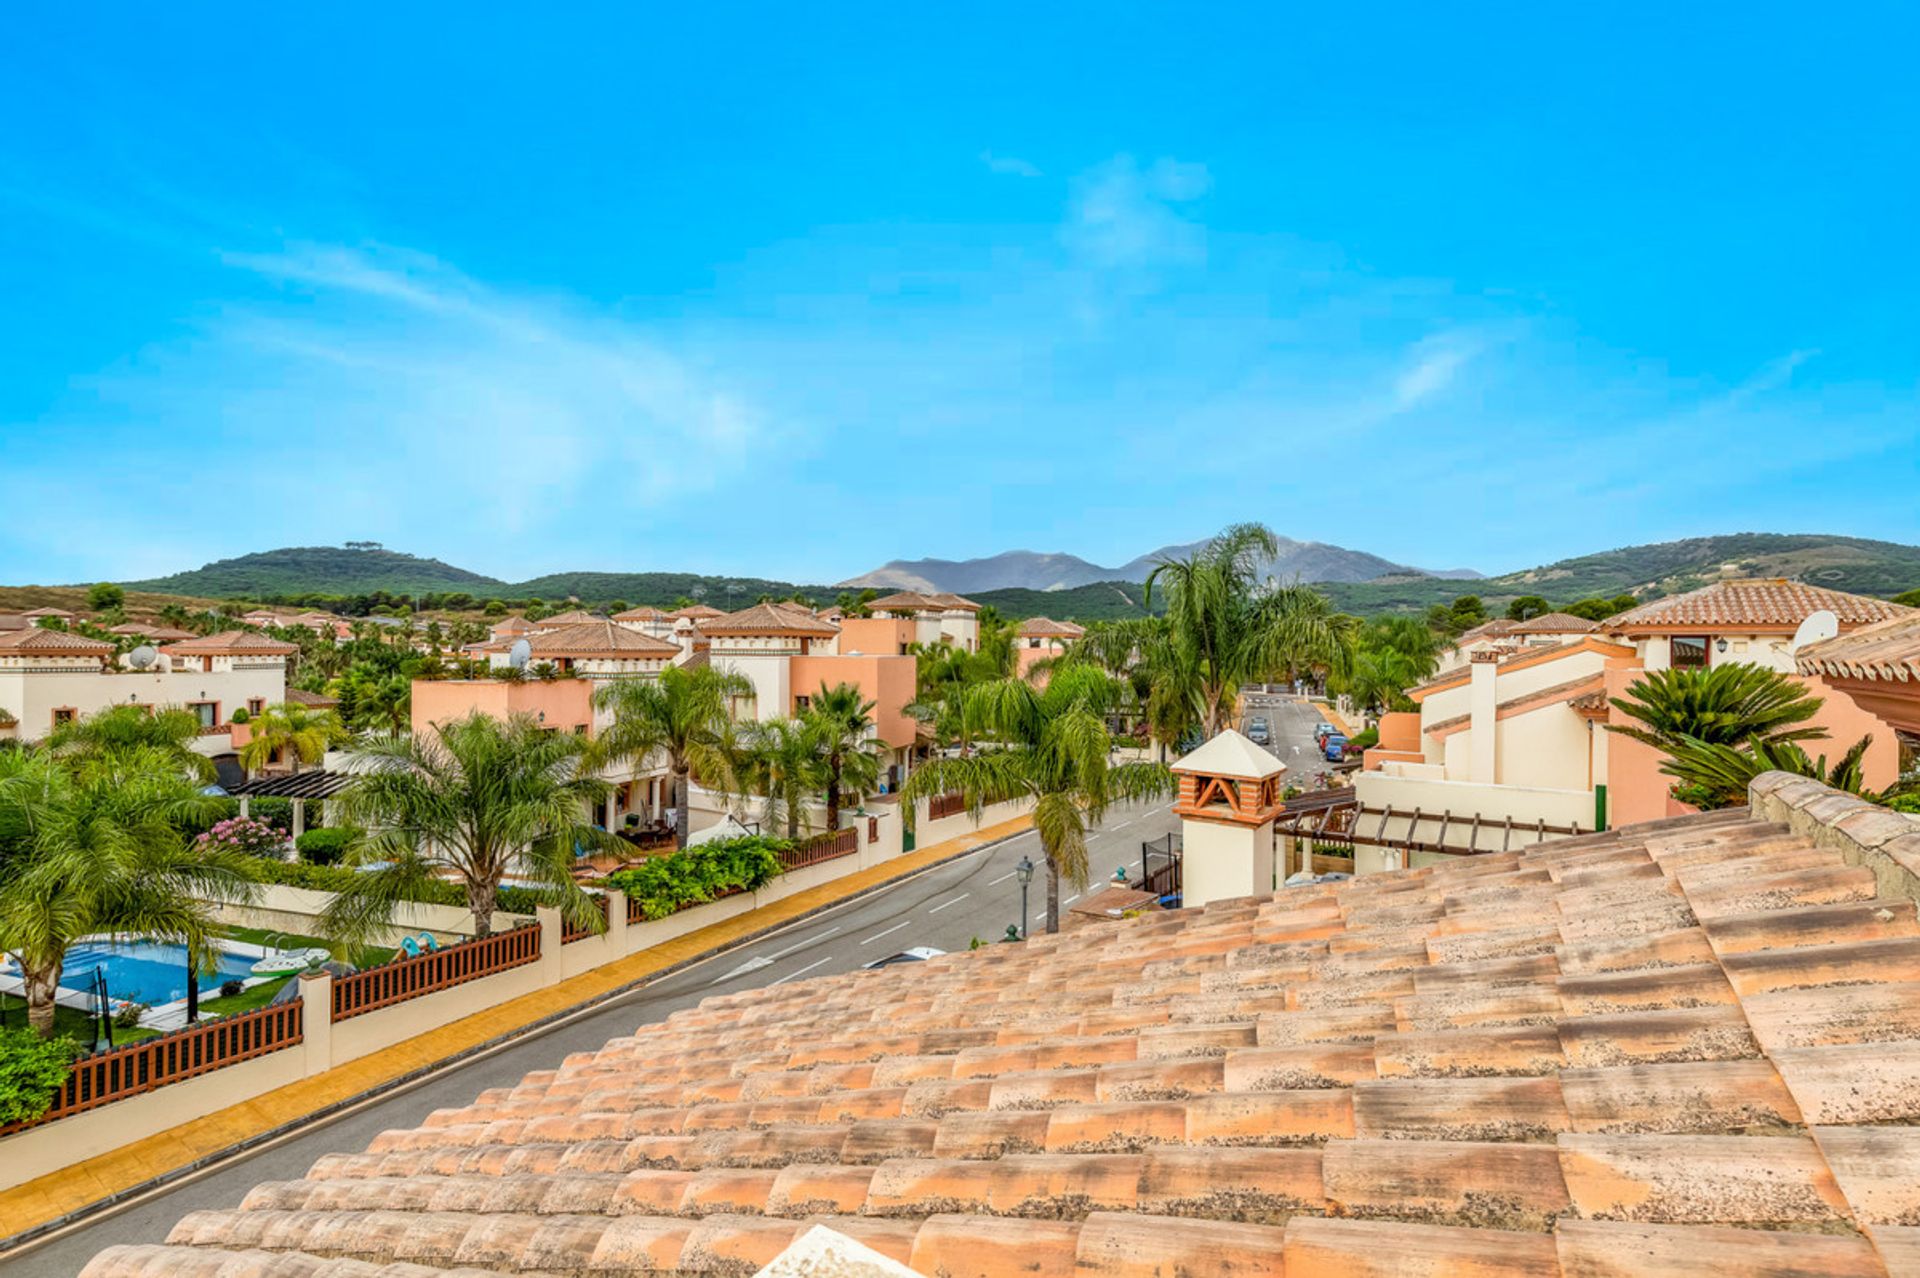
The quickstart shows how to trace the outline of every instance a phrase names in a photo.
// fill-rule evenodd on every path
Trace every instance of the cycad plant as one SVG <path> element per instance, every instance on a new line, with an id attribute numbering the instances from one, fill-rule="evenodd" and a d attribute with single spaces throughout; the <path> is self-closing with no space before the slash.
<path id="1" fill-rule="evenodd" d="M 1824 702 L 1787 674 L 1744 662 L 1732 662 L 1710 667 L 1648 671 L 1611 704 L 1634 723 L 1608 725 L 1609 730 L 1633 738 L 1667 753 L 1688 740 L 1713 745 L 1737 745 L 1757 739 L 1777 743 L 1823 738 L 1827 733 L 1809 723 Z"/>
<path id="2" fill-rule="evenodd" d="M 604 921 L 597 906 L 572 880 L 575 849 L 617 845 L 611 836 L 589 824 L 589 815 L 605 803 L 611 788 L 591 772 L 585 738 L 544 729 L 529 715 L 516 715 L 504 720 L 476 713 L 420 733 L 367 739 L 346 762 L 356 779 L 337 799 L 342 823 L 370 831 L 349 850 L 348 863 L 369 867 L 327 907 L 322 920 L 330 935 L 351 943 L 365 943 L 389 924 L 396 905 L 419 896 L 430 884 L 449 874 L 463 884 L 478 936 L 490 935 L 500 882 L 509 874 L 530 882 L 576 926 L 598 930 Z"/>
<path id="3" fill-rule="evenodd" d="M 717 791 L 731 791 L 737 784 L 729 702 L 754 695 L 753 684 L 738 673 L 701 666 L 667 668 L 657 680 L 633 679 L 612 681 L 594 692 L 594 706 L 611 712 L 611 722 L 596 742 L 597 758 L 604 762 L 642 762 L 655 753 L 663 755 L 674 784 L 677 845 L 684 849 L 688 838 L 689 786 L 694 776 Z"/>
<path id="4" fill-rule="evenodd" d="M 84 937 L 103 932 L 129 932 L 183 943 L 197 971 L 211 961 L 216 947 L 216 903 L 249 901 L 255 892 L 244 853 L 191 845 L 183 832 L 216 820 L 221 800 L 200 794 L 198 780 L 184 775 L 172 751 L 144 743 L 93 753 L 79 766 L 48 751 L 0 751 L 0 944 L 21 967 L 30 1025 L 42 1036 L 52 1034 L 61 966 L 69 948 Z"/>
<path id="5" fill-rule="evenodd" d="M 1046 931 L 1058 931 L 1060 878 L 1084 889 L 1089 879 L 1088 834 L 1114 803 L 1172 794 L 1175 780 L 1164 764 L 1149 762 L 1112 763 L 1106 716 L 1123 695 L 1115 680 L 1101 670 L 1083 665 L 1059 668 L 1043 689 L 1014 678 L 978 685 L 966 694 L 965 713 L 984 744 L 970 756 L 934 759 L 919 766 L 902 789 L 905 817 L 911 822 L 916 800 L 959 791 L 976 821 L 987 805 L 1024 799 L 1032 801 L 1034 826 L 1042 845 L 1047 875 Z"/>
<path id="6" fill-rule="evenodd" d="M 1673 797 L 1703 810 L 1746 804 L 1751 782 L 1763 772 L 1782 771 L 1817 780 L 1835 789 L 1880 803 L 1885 798 L 1864 788 L 1864 758 L 1874 738 L 1866 734 L 1829 767 L 1825 754 L 1813 758 L 1796 742 L 1755 738 L 1742 747 L 1687 738 L 1670 747 L 1669 758 L 1660 771 L 1677 779 Z"/>

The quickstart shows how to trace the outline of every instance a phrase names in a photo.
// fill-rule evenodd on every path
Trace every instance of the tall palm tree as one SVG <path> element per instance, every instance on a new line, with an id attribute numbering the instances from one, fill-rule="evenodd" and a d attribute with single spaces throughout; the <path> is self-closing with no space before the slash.
<path id="1" fill-rule="evenodd" d="M 1351 656 L 1353 620 L 1338 613 L 1323 594 L 1302 584 L 1262 585 L 1260 570 L 1278 551 L 1277 537 L 1262 524 L 1233 524 L 1190 556 L 1158 562 L 1144 584 L 1149 608 L 1156 585 L 1164 587 L 1171 652 L 1163 665 L 1170 676 L 1177 676 L 1177 694 L 1191 702 L 1191 718 L 1205 736 L 1213 736 L 1232 715 L 1242 683 L 1292 676 L 1304 671 L 1343 674 Z"/>
<path id="2" fill-rule="evenodd" d="M 814 737 L 803 721 L 779 716 L 750 726 L 740 738 L 736 771 L 741 785 L 763 797 L 763 826 L 770 832 L 784 825 L 787 839 L 797 838 L 804 815 L 807 796 L 816 789 L 821 775 L 821 757 Z"/>
<path id="3" fill-rule="evenodd" d="M 866 699 L 856 685 L 843 682 L 830 688 L 823 682 L 802 716 L 820 752 L 825 781 L 828 830 L 838 830 L 843 790 L 863 795 L 877 788 L 879 771 L 876 753 L 884 744 L 873 736 L 875 701 Z"/>
<path id="4" fill-rule="evenodd" d="M 349 863 L 380 867 L 360 873 L 321 916 L 328 934 L 349 942 L 364 942 L 390 923 L 394 908 L 449 872 L 463 884 L 478 936 L 489 936 L 501 881 L 509 873 L 532 882 L 577 926 L 597 929 L 604 922 L 596 905 L 571 877 L 576 846 L 609 846 L 612 837 L 590 825 L 588 814 L 604 804 L 611 787 L 592 773 L 585 738 L 544 729 L 527 714 L 502 720 L 476 712 L 427 732 L 366 739 L 347 760 L 355 779 L 337 799 L 343 823 L 371 831 L 349 850 Z"/>
<path id="5" fill-rule="evenodd" d="M 703 666 L 692 668 L 670 667 L 656 680 L 632 679 L 611 682 L 594 692 L 595 707 L 612 712 L 612 721 L 596 742 L 597 758 L 605 762 L 643 761 L 657 752 L 664 754 L 674 786 L 675 830 L 678 847 L 685 848 L 688 839 L 689 787 L 693 777 L 722 790 L 731 790 L 735 781 L 730 708 L 730 699 L 754 695 L 752 682 L 735 673 Z"/>
<path id="6" fill-rule="evenodd" d="M 411 680 L 402 674 L 396 673 L 380 679 L 369 681 L 358 690 L 356 705 L 360 721 L 367 726 L 395 733 L 405 733 L 410 727 Z"/>
<path id="7" fill-rule="evenodd" d="M 69 947 L 87 935 L 115 931 L 162 937 L 185 944 L 196 972 L 212 960 L 216 934 L 215 902 L 248 902 L 254 894 L 244 854 L 191 845 L 182 831 L 217 819 L 220 800 L 199 794 L 199 783 L 183 774 L 171 750 L 139 743 L 87 756 L 79 766 L 50 752 L 0 751 L 0 945 L 17 959 L 22 973 L 30 1025 L 43 1037 L 53 1033 L 60 970 Z"/>
<path id="8" fill-rule="evenodd" d="M 289 763 L 290 771 L 297 773 L 302 763 L 311 764 L 320 762 L 329 748 L 347 741 L 350 737 L 335 711 L 314 709 L 294 702 L 267 707 L 250 721 L 251 738 L 238 752 L 239 762 L 251 772 L 264 768 L 278 757 Z"/>
<path id="9" fill-rule="evenodd" d="M 55 728 L 44 741 L 42 747 L 56 756 L 72 760 L 92 759 L 107 754 L 136 749 L 151 749 L 170 758 L 182 773 L 205 782 L 215 777 L 211 759 L 194 751 L 190 745 L 198 738 L 200 726 L 198 717 L 182 707 L 163 707 L 151 710 L 132 705 L 110 707 L 95 714 L 72 720 Z"/>
<path id="10" fill-rule="evenodd" d="M 1345 673 L 1330 680 L 1330 687 L 1348 696 L 1363 711 L 1407 710 L 1412 707 L 1405 695 L 1407 689 L 1429 677 L 1437 666 L 1440 649 L 1448 642 L 1422 619 L 1402 616 L 1370 619 L 1360 630 L 1355 641 L 1353 656 Z"/>
<path id="11" fill-rule="evenodd" d="M 976 686 L 967 695 L 967 713 L 990 743 L 973 755 L 929 760 L 910 776 L 902 790 L 906 819 L 912 820 L 917 799 L 958 791 L 976 820 L 986 805 L 1020 799 L 1032 800 L 1034 825 L 1041 841 L 1047 872 L 1047 932 L 1059 930 L 1059 887 L 1062 876 L 1080 889 L 1089 881 L 1087 834 L 1113 803 L 1172 794 L 1175 780 L 1164 764 L 1151 762 L 1111 763 L 1105 716 L 1122 694 L 1113 679 L 1100 670 L 1084 665 L 1061 668 L 1043 689 L 1014 678 Z"/>

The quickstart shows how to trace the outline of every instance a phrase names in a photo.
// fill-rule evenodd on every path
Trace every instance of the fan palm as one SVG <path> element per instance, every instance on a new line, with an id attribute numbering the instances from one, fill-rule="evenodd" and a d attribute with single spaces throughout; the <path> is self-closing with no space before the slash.
<path id="1" fill-rule="evenodd" d="M 597 741 L 597 757 L 605 762 L 644 761 L 656 752 L 664 755 L 674 784 L 677 844 L 684 849 L 688 838 L 689 788 L 693 776 L 721 790 L 731 789 L 735 781 L 729 704 L 732 698 L 753 696 L 752 682 L 735 673 L 704 666 L 692 668 L 670 667 L 656 680 L 632 679 L 611 682 L 594 692 L 595 707 L 611 712 L 612 721 Z"/>
<path id="2" fill-rule="evenodd" d="M 585 738 L 544 729 L 529 715 L 503 719 L 476 713 L 426 732 L 367 739 L 346 761 L 355 778 L 337 799 L 343 823 L 372 831 L 349 850 L 350 863 L 378 866 L 361 873 L 322 913 L 327 933 L 347 942 L 365 943 L 390 923 L 394 908 L 449 872 L 463 883 L 477 936 L 489 936 L 500 883 L 507 874 L 530 881 L 577 926 L 597 930 L 604 921 L 597 907 L 570 877 L 576 846 L 610 846 L 612 837 L 588 824 L 587 815 L 605 802 L 611 788 L 590 771 Z"/>
<path id="3" fill-rule="evenodd" d="M 190 744 L 198 738 L 201 723 L 195 714 L 181 707 L 145 708 L 131 705 L 112 707 L 58 726 L 44 740 L 43 747 L 56 756 L 75 761 L 93 760 L 104 754 L 147 748 L 170 758 L 182 773 L 206 782 L 213 779 L 214 771 L 210 758 L 195 752 Z"/>
<path id="4" fill-rule="evenodd" d="M 819 750 L 825 782 L 828 830 L 837 830 L 843 791 L 863 796 L 877 788 L 879 771 L 876 752 L 884 745 L 873 735 L 875 701 L 866 699 L 856 685 L 843 682 L 830 688 L 823 682 L 802 716 Z"/>
<path id="5" fill-rule="evenodd" d="M 295 703 L 285 703 L 266 708 L 250 722 L 251 739 L 238 751 L 239 762 L 250 771 L 258 771 L 278 758 L 285 759 L 291 772 L 297 773 L 302 763 L 318 763 L 330 747 L 344 743 L 350 736 L 333 710 L 317 710 Z"/>
<path id="6" fill-rule="evenodd" d="M 197 971 L 211 960 L 215 949 L 215 902 L 247 902 L 255 892 L 242 853 L 191 845 L 182 831 L 218 819 L 220 800 L 200 794 L 198 782 L 184 775 L 173 752 L 163 746 L 135 744 L 92 755 L 78 769 L 51 752 L 0 752 L 0 944 L 20 963 L 30 1024 L 41 1036 L 52 1034 L 61 966 L 69 948 L 84 937 L 101 932 L 129 932 L 183 942 Z"/>
<path id="7" fill-rule="evenodd" d="M 784 824 L 788 839 L 797 838 L 807 795 L 813 791 L 819 781 L 821 758 L 815 740 L 805 723 L 782 717 L 755 724 L 742 736 L 737 774 L 744 787 L 764 797 L 763 824 L 769 832 Z"/>
<path id="8" fill-rule="evenodd" d="M 1089 879 L 1087 836 L 1113 803 L 1171 794 L 1175 784 L 1165 765 L 1149 762 L 1111 763 L 1105 716 L 1122 695 L 1115 681 L 1102 671 L 1084 665 L 1063 667 L 1040 690 L 1017 678 L 978 685 L 967 694 L 965 713 L 991 744 L 973 755 L 930 760 L 914 772 L 902 789 L 906 819 L 912 820 L 917 799 L 959 791 L 976 821 L 986 805 L 1022 799 L 1032 801 L 1034 826 L 1041 842 L 1047 873 L 1047 932 L 1058 931 L 1060 878 L 1082 889 Z"/>
<path id="9" fill-rule="evenodd" d="M 1245 682 L 1293 676 L 1305 671 L 1343 675 L 1351 658 L 1354 620 L 1337 612 L 1323 594 L 1303 584 L 1261 585 L 1259 570 L 1279 550 L 1276 536 L 1262 524 L 1234 524 L 1188 557 L 1160 560 L 1149 574 L 1144 588 L 1149 608 L 1156 585 L 1164 586 L 1168 631 L 1174 651 L 1162 664 L 1201 732 L 1210 738 L 1232 715 L 1240 686 Z"/>
<path id="10" fill-rule="evenodd" d="M 1633 738 L 1667 753 L 1689 739 L 1707 744 L 1738 745 L 1756 739 L 1781 743 L 1825 737 L 1824 729 L 1808 725 L 1823 703 L 1790 675 L 1741 661 L 1705 668 L 1666 669 L 1648 672 L 1627 689 L 1625 697 L 1613 698 L 1611 704 L 1635 723 L 1608 725 L 1609 730 Z"/>

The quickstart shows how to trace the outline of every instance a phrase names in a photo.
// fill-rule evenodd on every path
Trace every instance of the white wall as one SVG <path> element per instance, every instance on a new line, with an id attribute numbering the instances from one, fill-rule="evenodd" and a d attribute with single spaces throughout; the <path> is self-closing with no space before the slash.
<path id="1" fill-rule="evenodd" d="M 37 740 L 51 731 L 54 708 L 73 708 L 83 717 L 117 705 L 142 704 L 159 707 L 201 701 L 218 701 L 218 722 L 224 724 L 254 697 L 269 705 L 285 701 L 285 666 L 276 664 L 205 672 L 197 670 L 101 673 L 98 668 L 65 671 L 0 669 L 0 706 L 19 719 L 19 740 Z"/>
<path id="2" fill-rule="evenodd" d="M 1480 784 L 1390 775 L 1383 770 L 1356 774 L 1356 799 L 1369 813 L 1358 818 L 1358 832 L 1372 837 L 1381 819 L 1376 813 L 1391 806 L 1395 815 L 1386 828 L 1384 838 L 1439 843 L 1443 818 L 1446 824 L 1446 845 L 1464 847 L 1476 813 L 1484 822 L 1510 820 L 1516 823 L 1594 829 L 1594 802 L 1592 792 L 1582 789 L 1562 789 Z M 1502 833 L 1482 825 L 1476 846 L 1481 850 L 1498 850 L 1502 845 Z M 1507 842 L 1511 848 L 1536 842 L 1534 835 L 1515 829 Z M 1408 819 L 1416 809 L 1423 814 L 1417 828 L 1411 828 Z"/>
<path id="3" fill-rule="evenodd" d="M 1254 828 L 1225 822 L 1188 819 L 1182 821 L 1182 906 L 1195 907 L 1214 901 L 1275 891 L 1274 840 L 1272 822 Z"/>

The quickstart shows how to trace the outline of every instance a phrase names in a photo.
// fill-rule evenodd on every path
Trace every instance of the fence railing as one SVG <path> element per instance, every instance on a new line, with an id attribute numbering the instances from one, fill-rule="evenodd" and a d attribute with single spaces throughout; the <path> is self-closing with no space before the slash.
<path id="1" fill-rule="evenodd" d="M 851 827 L 825 833 L 777 853 L 783 872 L 818 864 L 857 852 L 859 847 L 859 832 L 857 827 Z"/>
<path id="2" fill-rule="evenodd" d="M 0 1127 L 0 1137 L 85 1111 L 302 1043 L 302 1005 L 298 1000 L 203 1023 L 76 1061 L 49 1109 L 39 1118 Z"/>
<path id="3" fill-rule="evenodd" d="M 967 807 L 964 794 L 956 792 L 933 796 L 929 801 L 929 820 L 936 820 L 966 812 Z"/>
<path id="4" fill-rule="evenodd" d="M 565 946 L 599 933 L 578 926 L 570 919 L 563 919 L 561 943 Z M 610 900 L 605 894 L 595 897 L 602 920 L 602 932 L 609 919 Z"/>
<path id="5" fill-rule="evenodd" d="M 336 1022 L 532 962 L 540 958 L 540 928 L 528 926 L 466 942 L 336 979 L 332 987 L 331 1019 Z"/>
<path id="6" fill-rule="evenodd" d="M 1178 894 L 1182 891 L 1182 850 L 1174 833 L 1170 832 L 1160 839 L 1142 842 L 1142 867 L 1140 889 L 1162 897 Z"/>

